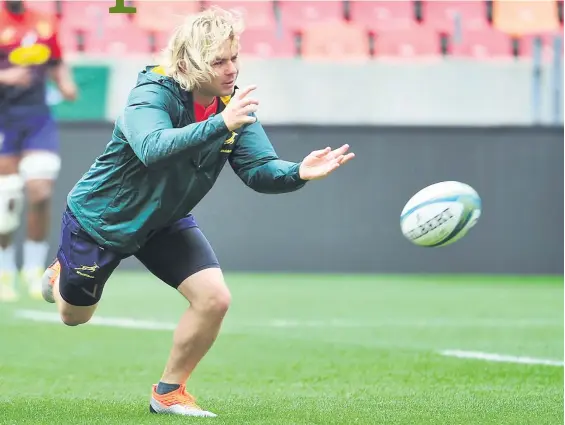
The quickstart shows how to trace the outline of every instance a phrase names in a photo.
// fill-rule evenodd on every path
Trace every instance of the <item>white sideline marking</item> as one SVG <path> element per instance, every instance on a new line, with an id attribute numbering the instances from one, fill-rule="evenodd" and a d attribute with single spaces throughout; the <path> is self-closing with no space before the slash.
<path id="1" fill-rule="evenodd" d="M 87 323 L 91 325 L 121 328 L 151 330 L 173 330 L 177 327 L 175 323 L 171 323 L 122 318 L 105 317 L 95 316 Z M 54 313 L 30 310 L 20 310 L 15 313 L 17 317 L 34 321 L 43 322 L 47 322 L 62 323 L 59 315 Z"/>
<path id="2" fill-rule="evenodd" d="M 563 321 L 559 321 L 548 319 L 519 319 L 515 320 L 509 319 L 463 319 L 433 318 L 431 319 L 411 319 L 370 321 L 364 322 L 340 320 L 299 320 L 275 319 L 264 322 L 249 323 L 247 326 L 261 327 L 262 326 L 278 328 L 350 328 L 405 327 L 451 327 L 456 328 L 471 327 L 485 327 L 489 328 L 504 327 L 518 328 L 521 327 L 564 327 Z"/>
<path id="3" fill-rule="evenodd" d="M 563 323 L 548 319 L 520 319 L 516 320 L 506 319 L 458 319 L 436 318 L 432 319 L 385 320 L 370 322 L 339 320 L 299 320 L 277 319 L 263 320 L 259 319 L 247 322 L 228 323 L 226 327 L 247 328 L 277 328 L 281 329 L 306 328 L 392 328 L 396 327 L 417 328 L 450 327 L 455 328 L 472 327 L 485 327 L 489 328 L 506 327 L 514 328 L 527 327 L 546 327 L 550 326 L 563 327 Z M 176 323 L 128 318 L 94 316 L 88 324 L 92 325 L 132 329 L 155 330 L 175 330 Z M 61 323 L 59 314 L 37 310 L 17 310 L 16 316 L 23 319 L 44 322 Z"/>
<path id="4" fill-rule="evenodd" d="M 504 355 L 500 354 L 471 351 L 455 350 L 443 350 L 438 353 L 445 356 L 488 361 L 538 365 L 557 366 L 564 366 L 564 361 L 517 356 Z M 95 316 L 89 321 L 88 325 L 147 330 L 171 331 L 177 327 L 175 323 L 141 320 L 127 318 L 105 317 Z M 15 315 L 20 318 L 40 322 L 61 323 L 61 319 L 57 313 L 32 310 L 18 310 Z M 299 326 L 305 327 L 314 326 L 332 326 L 341 322 L 323 322 L 319 321 L 309 322 L 288 321 L 276 320 L 260 324 L 258 326 L 283 327 L 290 326 L 294 327 Z"/>
<path id="5" fill-rule="evenodd" d="M 461 358 L 473 359 L 497 362 L 502 362 L 537 365 L 558 366 L 564 366 L 564 362 L 555 360 L 516 356 L 504 355 L 500 354 L 470 351 L 456 350 L 444 350 L 439 353 L 446 356 Z"/>

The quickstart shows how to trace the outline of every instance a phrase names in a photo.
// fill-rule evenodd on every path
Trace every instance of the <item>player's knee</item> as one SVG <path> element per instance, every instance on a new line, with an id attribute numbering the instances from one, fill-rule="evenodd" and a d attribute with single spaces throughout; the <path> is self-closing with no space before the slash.
<path id="1" fill-rule="evenodd" d="M 76 326 L 83 324 L 75 318 L 71 316 L 62 315 L 61 318 L 62 321 L 65 325 L 73 327 Z"/>
<path id="2" fill-rule="evenodd" d="M 50 180 L 31 180 L 26 183 L 26 187 L 29 203 L 33 207 L 38 207 L 36 208 L 44 207 L 48 202 L 52 195 L 53 191 L 53 182 Z"/>
<path id="3" fill-rule="evenodd" d="M 68 312 L 61 312 L 60 316 L 63 323 L 68 326 L 76 326 L 80 325 L 85 324 L 89 321 L 91 317 L 89 316 L 75 314 Z"/>
<path id="4" fill-rule="evenodd" d="M 70 326 L 76 326 L 84 324 L 88 322 L 91 318 L 94 312 L 94 309 L 90 307 L 77 307 L 68 305 L 64 305 L 60 308 L 59 312 L 61 320 L 65 325 Z"/>
<path id="5" fill-rule="evenodd" d="M 224 281 L 222 273 L 219 268 L 209 268 L 196 273 L 188 278 L 179 285 L 178 289 L 190 303 L 191 307 L 200 313 L 209 317 L 223 317 L 226 313 L 231 303 L 231 294 Z"/>
<path id="6" fill-rule="evenodd" d="M 56 180 L 59 174 L 61 166 L 61 161 L 59 156 L 53 152 L 45 151 L 35 151 L 27 154 L 22 158 L 19 164 L 19 172 L 21 176 L 25 181 L 42 180 Z"/>
<path id="7" fill-rule="evenodd" d="M 39 208 L 44 207 L 52 196 L 53 186 L 53 182 L 58 176 L 61 165 L 60 157 L 55 153 L 44 151 L 30 152 L 22 158 L 19 164 L 19 173 L 21 177 L 26 183 L 27 194 L 30 206 Z"/>
<path id="8" fill-rule="evenodd" d="M 10 175 L 0 176 L 0 234 L 3 235 L 13 233 L 19 226 L 21 213 L 23 209 L 23 201 L 24 197 L 23 188 L 23 182 L 19 175 L 15 174 Z"/>
<path id="9" fill-rule="evenodd" d="M 219 316 L 223 317 L 227 312 L 230 306 L 231 302 L 231 294 L 228 288 L 224 285 L 218 285 L 204 297 L 202 298 L 199 306 L 201 310 L 203 310 L 209 315 L 215 316 Z"/>

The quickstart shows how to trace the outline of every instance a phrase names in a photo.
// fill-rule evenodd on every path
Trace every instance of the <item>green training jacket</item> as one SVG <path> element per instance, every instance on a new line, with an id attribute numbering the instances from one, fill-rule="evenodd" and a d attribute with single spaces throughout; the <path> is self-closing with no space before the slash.
<path id="1" fill-rule="evenodd" d="M 307 183 L 298 176 L 299 163 L 280 161 L 261 124 L 257 122 L 242 127 L 233 132 L 229 131 L 219 113 L 202 122 L 195 123 L 192 94 L 183 90 L 174 80 L 163 75 L 161 67 L 147 67 L 139 73 L 136 86 L 131 91 L 125 109 L 116 122 L 111 139 L 102 155 L 98 157 L 88 171 L 77 183 L 67 197 L 68 206 L 84 229 L 102 246 L 121 253 L 132 254 L 140 248 L 154 232 L 188 215 L 210 190 L 227 161 L 245 184 L 257 192 L 274 194 L 295 191 Z M 220 112 L 230 100 L 229 96 L 221 98 Z"/>

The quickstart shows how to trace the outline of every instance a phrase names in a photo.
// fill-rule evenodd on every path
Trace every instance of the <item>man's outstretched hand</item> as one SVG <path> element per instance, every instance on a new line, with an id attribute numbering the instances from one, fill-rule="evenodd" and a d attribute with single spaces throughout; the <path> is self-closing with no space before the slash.
<path id="1" fill-rule="evenodd" d="M 329 147 L 322 150 L 314 151 L 304 158 L 300 166 L 299 171 L 300 178 L 304 180 L 312 180 L 324 178 L 336 169 L 350 160 L 356 155 L 353 153 L 347 153 L 350 146 L 346 144 L 337 149 L 333 150 Z"/>

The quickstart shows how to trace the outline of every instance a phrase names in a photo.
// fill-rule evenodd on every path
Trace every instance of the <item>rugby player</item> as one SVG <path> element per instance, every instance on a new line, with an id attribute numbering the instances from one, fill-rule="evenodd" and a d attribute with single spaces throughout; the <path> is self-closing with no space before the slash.
<path id="1" fill-rule="evenodd" d="M 231 296 L 214 250 L 197 225 L 191 211 L 212 188 L 225 163 L 229 164 L 244 183 L 257 192 L 275 194 L 297 191 L 311 180 L 323 178 L 354 157 L 346 144 L 334 150 L 327 148 L 312 152 L 297 164 L 279 159 L 256 115 L 259 102 L 251 96 L 256 86 L 240 89 L 235 85 L 239 72 L 238 53 L 242 22 L 238 16 L 217 7 L 189 17 L 172 35 L 159 65 L 147 67 L 139 73 L 137 83 L 131 91 L 124 110 L 117 120 L 111 139 L 105 150 L 69 193 L 66 210 L 62 218 L 61 242 L 56 259 L 44 274 L 44 299 L 56 303 L 62 322 L 70 326 L 87 323 L 97 308 L 105 283 L 124 258 L 134 256 L 154 275 L 185 297 L 190 304 L 175 330 L 172 349 L 159 382 L 153 385 L 150 400 L 150 412 L 197 416 L 217 416 L 198 405 L 186 387 L 187 380 L 214 342 L 231 301 Z"/>
<path id="2" fill-rule="evenodd" d="M 60 169 L 60 158 L 58 154 L 58 133 L 46 100 L 46 83 L 48 78 L 52 78 L 65 100 L 74 100 L 78 91 L 72 77 L 63 60 L 57 34 L 57 27 L 55 17 L 27 9 L 23 1 L 17 0 L 4 0 L 0 6 L 0 301 L 14 301 L 18 298 L 16 252 L 13 243 L 13 234 L 20 227 L 26 192 L 28 201 L 27 222 L 27 236 L 23 246 L 23 264 L 21 277 L 33 297 L 41 299 L 41 278 L 44 272 L 49 248 L 48 241 L 50 214 L 50 201 L 53 185 Z"/>

